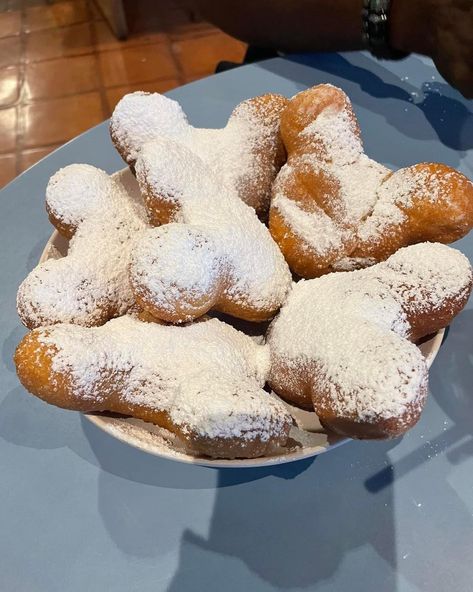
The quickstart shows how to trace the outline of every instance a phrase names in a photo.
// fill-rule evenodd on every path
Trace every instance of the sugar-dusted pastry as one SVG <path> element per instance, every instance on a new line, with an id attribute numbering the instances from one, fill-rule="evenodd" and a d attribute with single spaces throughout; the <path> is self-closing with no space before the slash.
<path id="1" fill-rule="evenodd" d="M 131 198 L 123 186 L 101 170 L 89 165 L 74 164 L 59 170 L 49 181 L 46 193 L 46 205 L 50 220 L 62 235 L 71 239 L 67 256 L 60 259 L 50 259 L 36 266 L 19 287 L 17 299 L 18 312 L 23 323 L 30 329 L 38 326 L 66 322 L 89 326 L 101 324 L 113 317 L 125 313 L 134 301 L 128 277 L 128 271 L 131 245 L 137 235 L 147 227 L 147 217 L 143 204 Z"/>
<path id="2" fill-rule="evenodd" d="M 422 243 L 399 250 L 386 261 L 367 269 L 327 275 L 316 279 L 298 282 L 279 315 L 270 326 L 268 337 L 272 359 L 269 383 L 277 394 L 297 405 L 314 409 L 323 425 L 340 434 L 355 438 L 385 438 L 399 436 L 416 423 L 422 410 L 427 393 L 428 373 L 426 363 L 420 351 L 413 342 L 446 326 L 467 302 L 472 284 L 472 271 L 468 259 L 458 251 L 438 243 Z"/>
<path id="3" fill-rule="evenodd" d="M 269 225 L 272 234 L 285 256 L 292 271 L 305 278 L 316 277 L 330 272 L 365 267 L 385 259 L 401 247 L 425 241 L 448 243 L 461 238 L 473 227 L 473 185 L 464 175 L 443 164 L 422 163 L 393 172 L 371 159 L 364 153 L 358 124 L 349 100 L 343 91 L 328 84 L 322 84 L 297 94 L 289 103 L 281 118 L 281 134 L 288 153 L 287 163 L 281 170 L 274 183 Z"/>
<path id="4" fill-rule="evenodd" d="M 144 198 L 151 222 L 163 225 L 146 231 L 138 241 L 132 255 L 130 270 L 131 283 L 137 302 L 153 316 L 169 322 L 185 322 L 201 316 L 212 308 L 249 321 L 263 321 L 272 318 L 284 302 L 292 281 L 288 266 L 268 230 L 255 214 L 254 210 L 240 200 L 235 191 L 229 188 L 200 157 L 179 142 L 163 137 L 147 143 L 143 147 L 136 162 L 136 176 Z"/>
<path id="5" fill-rule="evenodd" d="M 19 378 L 27 390 L 49 403 L 65 408 L 86 412 L 109 411 L 135 417 L 164 427 L 181 439 L 188 453 L 226 458 L 262 456 L 286 443 L 292 419 L 281 402 L 263 389 L 269 365 L 269 353 L 266 346 L 257 345 L 251 338 L 215 318 L 180 327 L 144 322 L 127 315 L 108 322 L 100 327 L 88 328 L 64 324 L 37 329 L 25 336 L 17 348 L 15 361 Z"/>
<path id="6" fill-rule="evenodd" d="M 279 133 L 280 115 L 288 100 L 280 95 L 268 94 L 243 101 L 234 110 L 224 128 L 218 129 L 197 128 L 190 125 L 184 112 L 178 102 L 157 93 L 136 92 L 124 96 L 115 108 L 110 125 L 111 138 L 122 158 L 133 168 L 144 143 L 159 137 L 168 137 L 178 141 L 200 157 L 214 173 L 221 183 L 228 185 L 246 203 L 251 206 L 262 216 L 267 214 L 272 183 L 285 158 L 284 150 Z"/>

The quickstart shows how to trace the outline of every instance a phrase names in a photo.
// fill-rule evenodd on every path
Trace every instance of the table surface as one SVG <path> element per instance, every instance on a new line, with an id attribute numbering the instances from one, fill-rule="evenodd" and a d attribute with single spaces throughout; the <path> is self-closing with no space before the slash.
<path id="1" fill-rule="evenodd" d="M 77 413 L 55 409 L 26 394 L 16 378 L 11 354 L 24 332 L 15 313 L 15 288 L 37 261 L 51 230 L 43 207 L 46 181 L 59 167 L 75 162 L 88 162 L 112 172 L 124 166 L 112 148 L 105 122 L 64 146 L 0 191 L 0 349 L 0 589 L 10 592 L 120 591 L 160 592 L 305 590 L 367 592 L 473 590 L 473 344 L 473 303 L 455 321 L 431 371 L 429 401 L 420 423 L 401 440 L 374 443 L 352 442 L 314 459 L 268 469 L 218 470 L 176 463 L 147 455 L 105 435 Z M 367 153 L 393 168 L 424 160 L 441 160 L 473 177 L 473 119 L 471 106 L 444 82 L 429 61 L 415 56 L 398 63 L 376 62 L 363 53 L 296 57 L 266 61 L 206 79 L 168 93 L 182 102 L 194 125 L 222 126 L 236 102 L 269 90 L 289 95 L 326 80 L 343 88 L 351 97 L 363 131 Z M 473 236 L 459 241 L 459 246 L 473 261 Z"/>

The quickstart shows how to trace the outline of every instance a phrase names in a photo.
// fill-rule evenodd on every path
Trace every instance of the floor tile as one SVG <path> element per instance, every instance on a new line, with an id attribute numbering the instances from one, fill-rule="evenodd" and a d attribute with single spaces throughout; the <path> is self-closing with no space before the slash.
<path id="1" fill-rule="evenodd" d="M 25 148 L 61 143 L 72 138 L 104 120 L 100 94 L 97 92 L 75 96 L 36 102 L 22 107 L 24 144 Z"/>
<path id="2" fill-rule="evenodd" d="M 23 0 L 4 0 L 6 10 L 11 11 L 21 11 L 23 7 Z"/>
<path id="3" fill-rule="evenodd" d="M 20 0 L 22 8 L 26 9 L 34 6 L 45 5 L 47 4 L 47 0 Z"/>
<path id="4" fill-rule="evenodd" d="M 23 0 L 23 5 L 25 9 L 28 8 L 40 6 L 47 6 L 55 3 L 55 1 L 53 0 Z"/>
<path id="5" fill-rule="evenodd" d="M 21 15 L 20 11 L 10 11 L 6 12 L 0 12 L 0 38 L 12 36 L 19 35 L 21 30 Z"/>
<path id="6" fill-rule="evenodd" d="M 118 40 L 113 33 L 108 25 L 105 21 L 95 21 L 93 25 L 95 36 L 95 41 L 98 51 L 118 49 L 151 43 L 166 42 L 167 38 L 164 33 L 156 32 L 145 32 L 135 33 L 131 31 L 127 39 L 122 41 Z"/>
<path id="7" fill-rule="evenodd" d="M 92 42 L 91 25 L 87 22 L 66 27 L 49 29 L 29 33 L 25 38 L 26 44 L 26 57 L 27 61 L 35 61 L 84 54 L 93 52 L 94 48 Z"/>
<path id="8" fill-rule="evenodd" d="M 92 0 L 89 4 L 89 9 L 91 16 L 92 20 L 103 20 L 104 17 L 101 11 L 95 2 Z"/>
<path id="9" fill-rule="evenodd" d="M 18 66 L 11 66 L 0 70 L 0 108 L 4 108 L 15 103 L 19 95 L 19 70 Z"/>
<path id="10" fill-rule="evenodd" d="M 100 53 L 99 55 L 103 81 L 106 87 L 131 84 L 142 82 L 151 81 L 158 78 L 172 78 L 177 76 L 177 72 L 171 54 L 167 45 L 163 44 L 152 44 Z"/>
<path id="11" fill-rule="evenodd" d="M 125 8 L 128 24 L 130 31 L 155 31 L 168 32 L 177 27 L 184 26 L 191 22 L 191 17 L 189 12 L 174 3 L 175 2 L 160 0 L 158 9 L 156 0 L 136 0 L 125 4 Z"/>
<path id="12" fill-rule="evenodd" d="M 55 145 L 45 147 L 41 147 L 32 149 L 24 150 L 21 152 L 19 165 L 20 171 L 26 170 L 32 166 L 37 162 L 46 156 L 60 145 L 61 144 Z"/>
<path id="13" fill-rule="evenodd" d="M 0 155 L 0 189 L 16 177 L 16 158 L 14 154 L 8 154 L 4 155 Z"/>
<path id="14" fill-rule="evenodd" d="M 28 99 L 52 98 L 95 90 L 99 84 L 98 69 L 94 55 L 85 55 L 76 57 L 56 59 L 28 64 L 26 68 L 25 79 L 25 92 Z"/>
<path id="15" fill-rule="evenodd" d="M 209 74 L 200 74 L 198 75 L 189 75 L 184 77 L 183 84 L 187 84 L 195 81 L 200 80 L 208 75 Z M 210 74 L 211 74 L 214 72 L 212 71 Z"/>
<path id="16" fill-rule="evenodd" d="M 16 108 L 0 109 L 0 153 L 5 153 L 14 151 L 16 142 L 16 127 L 17 117 Z"/>
<path id="17" fill-rule="evenodd" d="M 42 30 L 50 28 L 66 26 L 90 20 L 90 12 L 85 0 L 66 0 L 61 2 L 50 4 L 28 7 L 25 11 L 25 31 L 28 32 Z"/>
<path id="18" fill-rule="evenodd" d="M 0 183 L 16 174 L 17 169 L 24 170 L 57 146 L 103 120 L 123 95 L 137 90 L 164 92 L 183 83 L 212 73 L 220 60 L 240 61 L 245 48 L 243 44 L 220 32 L 207 22 L 197 22 L 194 14 L 178 5 L 178 0 L 160 0 L 158 9 L 155 0 L 130 0 L 125 4 L 130 32 L 129 38 L 122 43 L 116 39 L 93 0 L 0 0 Z M 20 35 L 22 14 L 24 35 Z M 21 64 L 23 47 L 25 66 Z"/>
<path id="19" fill-rule="evenodd" d="M 107 99 L 110 110 L 112 112 L 116 104 L 125 94 L 137 91 L 156 92 L 163 93 L 179 86 L 179 81 L 176 79 L 165 79 L 156 81 L 140 83 L 112 88 L 106 90 Z"/>
<path id="20" fill-rule="evenodd" d="M 174 54 L 179 61 L 182 69 L 185 76 L 191 76 L 197 74 L 205 74 L 213 72 L 218 62 L 225 60 L 230 61 L 241 62 L 245 53 L 246 45 L 239 41 L 223 33 L 215 34 L 185 39 L 173 42 L 172 47 Z"/>
<path id="21" fill-rule="evenodd" d="M 13 37 L 9 37 L 0 39 L 0 68 L 19 63 L 20 59 L 20 52 L 21 48 L 20 43 L 20 38 L 17 36 Z"/>
<path id="22" fill-rule="evenodd" d="M 209 23 L 205 22 L 199 22 L 197 23 L 187 23 L 177 26 L 176 26 L 169 30 L 169 35 L 172 40 L 181 40 L 187 38 L 192 38 L 219 33 L 220 33 L 220 30 Z"/>

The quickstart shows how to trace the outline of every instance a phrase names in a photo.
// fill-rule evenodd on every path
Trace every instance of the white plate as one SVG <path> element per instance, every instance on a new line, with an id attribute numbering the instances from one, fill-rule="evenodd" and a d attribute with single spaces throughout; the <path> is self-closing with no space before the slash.
<path id="1" fill-rule="evenodd" d="M 290 434 L 290 445 L 271 456 L 252 459 L 225 460 L 191 456 L 181 449 L 178 442 L 168 431 L 151 424 L 132 418 L 114 417 L 102 414 L 85 414 L 86 418 L 98 427 L 119 440 L 156 456 L 187 463 L 213 467 L 259 467 L 285 463 L 312 457 L 334 448 L 349 440 L 326 430 L 321 426 L 315 413 L 301 410 L 285 403 L 297 425 L 292 428 Z M 68 241 L 56 231 L 50 237 L 40 258 L 40 262 L 53 258 L 63 257 L 67 253 Z M 442 342 L 444 331 L 443 329 L 419 346 L 427 361 L 429 368 L 434 360 Z M 128 169 L 124 169 L 114 175 L 132 196 L 139 199 L 139 192 L 135 179 Z M 245 324 L 234 323 L 241 330 L 245 330 Z"/>

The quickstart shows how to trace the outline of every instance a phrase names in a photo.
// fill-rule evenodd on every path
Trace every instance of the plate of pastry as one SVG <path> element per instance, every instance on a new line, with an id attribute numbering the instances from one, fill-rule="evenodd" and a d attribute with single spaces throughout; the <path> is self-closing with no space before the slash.
<path id="1" fill-rule="evenodd" d="M 463 174 L 439 163 L 421 163 L 393 172 L 364 154 L 359 127 L 348 97 L 338 88 L 323 83 L 289 99 L 271 93 L 239 103 L 223 129 L 202 129 L 191 126 L 178 103 L 158 93 L 133 93 L 120 100 L 110 122 L 111 139 L 128 167 L 112 176 L 88 164 L 69 165 L 52 176 L 46 189 L 46 210 L 55 230 L 40 261 L 18 288 L 18 314 L 29 331 L 14 353 L 18 377 L 27 390 L 47 403 L 84 413 L 95 425 L 117 438 L 150 453 L 183 462 L 220 467 L 264 466 L 315 456 L 353 438 L 378 439 L 399 437 L 418 422 L 428 393 L 428 370 L 441 344 L 444 329 L 466 304 L 473 284 L 469 259 L 446 244 L 465 236 L 473 225 L 473 185 Z"/>

